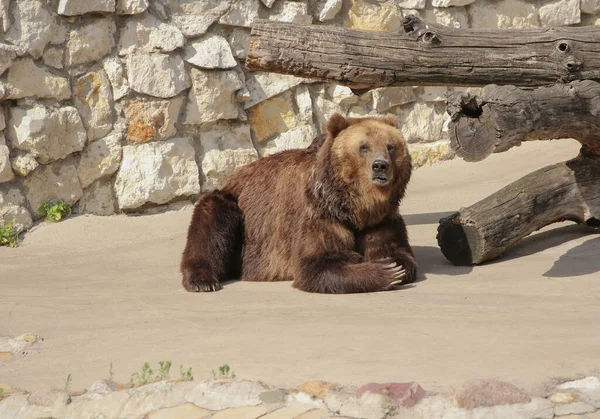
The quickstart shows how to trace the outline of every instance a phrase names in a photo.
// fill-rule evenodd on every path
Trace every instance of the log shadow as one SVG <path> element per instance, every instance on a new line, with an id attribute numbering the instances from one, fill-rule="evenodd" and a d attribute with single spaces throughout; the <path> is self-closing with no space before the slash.
<path id="1" fill-rule="evenodd" d="M 473 270 L 473 266 L 457 266 L 448 261 L 443 255 L 439 247 L 429 246 L 413 246 L 419 269 L 416 283 L 427 279 L 427 274 L 447 275 L 451 276 L 464 275 L 468 274 Z"/>
<path id="2" fill-rule="evenodd" d="M 563 244 L 572 240 L 577 239 L 590 234 L 595 234 L 583 225 L 573 224 L 549 230 L 528 236 L 519 241 L 516 245 L 511 248 L 507 249 L 505 253 L 496 259 L 485 263 L 487 264 L 500 263 L 523 257 L 532 255 Z"/>
<path id="3" fill-rule="evenodd" d="M 600 237 L 588 240 L 581 244 L 569 250 L 555 261 L 553 265 L 543 276 L 553 278 L 561 278 L 579 276 L 600 272 L 600 259 L 598 256 L 598 251 L 600 248 Z"/>
<path id="4" fill-rule="evenodd" d="M 440 219 L 447 217 L 451 215 L 457 211 L 449 211 L 447 212 L 435 212 L 429 213 L 407 214 L 408 215 L 402 214 L 403 219 L 407 225 L 418 225 L 439 224 Z"/>

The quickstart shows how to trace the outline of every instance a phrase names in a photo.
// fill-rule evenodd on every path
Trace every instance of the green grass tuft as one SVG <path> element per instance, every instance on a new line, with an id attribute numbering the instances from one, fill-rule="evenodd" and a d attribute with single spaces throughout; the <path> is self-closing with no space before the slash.
<path id="1" fill-rule="evenodd" d="M 8 223 L 5 225 L 0 225 L 0 246 L 7 246 L 15 249 L 18 245 L 18 233 L 13 227 L 12 223 Z"/>
<path id="2" fill-rule="evenodd" d="M 47 201 L 42 204 L 39 210 L 42 216 L 49 220 L 57 222 L 70 215 L 71 211 L 71 206 L 63 201 Z"/>

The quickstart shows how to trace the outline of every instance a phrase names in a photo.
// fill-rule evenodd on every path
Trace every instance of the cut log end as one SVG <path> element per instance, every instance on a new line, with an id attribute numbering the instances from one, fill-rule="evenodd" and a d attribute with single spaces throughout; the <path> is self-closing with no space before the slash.
<path id="1" fill-rule="evenodd" d="M 452 263 L 459 266 L 469 266 L 474 264 L 471 250 L 465 229 L 458 221 L 459 213 L 457 212 L 445 218 L 440 219 L 438 229 L 437 240 L 440 248 L 444 256 Z"/>

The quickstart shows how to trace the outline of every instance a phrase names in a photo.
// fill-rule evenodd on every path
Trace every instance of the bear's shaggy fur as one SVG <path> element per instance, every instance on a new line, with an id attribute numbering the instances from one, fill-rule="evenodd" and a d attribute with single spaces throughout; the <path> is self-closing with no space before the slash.
<path id="1" fill-rule="evenodd" d="M 294 287 L 308 292 L 329 293 L 371 292 L 391 289 L 397 283 L 409 283 L 415 281 L 417 268 L 413 252 L 408 242 L 406 226 L 397 210 L 411 175 L 411 158 L 393 118 L 347 118 L 335 113 L 327 123 L 327 134 L 316 138 L 310 148 L 285 151 L 259 160 L 236 171 L 222 189 L 202 195 L 195 207 L 181 264 L 184 288 L 190 292 L 221 290 L 221 282 L 238 276 L 247 281 L 293 281 Z"/>

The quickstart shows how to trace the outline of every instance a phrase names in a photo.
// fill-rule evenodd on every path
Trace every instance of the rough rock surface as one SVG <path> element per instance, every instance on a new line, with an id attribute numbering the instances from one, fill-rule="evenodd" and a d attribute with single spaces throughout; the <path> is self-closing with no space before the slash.
<path id="1" fill-rule="evenodd" d="M 90 143 L 86 150 L 80 154 L 79 161 L 77 168 L 77 174 L 81 184 L 82 188 L 87 188 L 93 181 L 112 174 L 118 170 L 121 160 L 121 133 L 115 133 L 99 140 Z"/>
<path id="2" fill-rule="evenodd" d="M 470 7 L 471 23 L 471 28 L 531 28 L 540 26 L 538 14 L 534 3 L 523 0 L 503 0 L 505 1 L 488 3 L 480 2 L 476 2 Z"/>
<path id="3" fill-rule="evenodd" d="M 116 210 L 116 202 L 112 182 L 107 180 L 98 180 L 85 189 L 82 197 L 77 203 L 73 210 L 74 212 L 82 214 L 90 214 L 102 216 L 109 216 L 115 214 Z"/>
<path id="4" fill-rule="evenodd" d="M 185 43 L 185 39 L 182 33 L 175 25 L 164 23 L 157 19 L 149 13 L 144 13 L 127 20 L 125 26 L 121 29 L 120 33 L 118 50 L 120 55 L 128 55 L 135 52 L 151 53 L 154 52 L 170 52 L 182 47 Z"/>
<path id="5" fill-rule="evenodd" d="M 208 34 L 201 39 L 190 44 L 185 50 L 184 59 L 191 64 L 201 68 L 210 69 L 229 69 L 235 67 L 237 63 L 232 53 L 231 48 L 226 39 L 220 36 L 212 34 Z"/>
<path id="6" fill-rule="evenodd" d="M 165 139 L 176 134 L 175 122 L 177 121 L 183 102 L 183 98 L 179 97 L 168 100 L 140 101 L 130 101 L 128 100 L 123 102 L 123 109 L 127 122 L 127 141 L 135 143 L 143 143 L 155 139 Z"/>
<path id="7" fill-rule="evenodd" d="M 20 233 L 33 225 L 32 217 L 27 208 L 25 197 L 17 187 L 9 184 L 0 185 L 0 225 L 12 224 L 13 229 Z"/>
<path id="8" fill-rule="evenodd" d="M 377 383 L 370 383 L 360 387 L 356 392 L 356 396 L 360 397 L 367 392 L 385 395 L 396 401 L 400 406 L 407 407 L 411 407 L 418 403 L 427 393 L 419 384 L 415 382 L 409 383 L 387 383 L 383 384 Z"/>
<path id="9" fill-rule="evenodd" d="M 249 124 L 242 122 L 235 122 L 219 121 L 206 127 L 200 134 L 200 140 L 201 150 L 198 157 L 203 178 L 202 191 L 206 192 L 221 187 L 237 167 L 246 165 L 258 159 L 258 154 L 252 143 Z"/>
<path id="10" fill-rule="evenodd" d="M 9 156 L 10 152 L 7 146 L 3 144 L 0 144 L 0 183 L 3 183 L 11 181 L 14 179 L 14 175 L 11 163 Z"/>
<path id="11" fill-rule="evenodd" d="M 72 205 L 82 197 L 83 193 L 77 174 L 75 160 L 71 158 L 60 161 L 39 167 L 26 178 L 24 182 L 26 199 L 35 218 L 41 218 L 39 211 L 41 205 L 47 201 L 62 201 Z"/>
<path id="12" fill-rule="evenodd" d="M 391 31 L 397 31 L 401 29 L 402 13 L 402 9 L 398 7 L 390 2 L 386 2 L 382 4 L 371 2 L 367 0 L 352 0 L 350 9 L 348 13 L 347 26 L 353 29 Z"/>
<path id="13" fill-rule="evenodd" d="M 110 82 L 104 70 L 88 73 L 75 79 L 73 83 L 73 99 L 75 106 L 78 110 L 87 129 L 88 137 L 90 141 L 103 137 L 111 131 L 112 127 L 114 105 L 112 99 L 112 94 Z"/>
<path id="14" fill-rule="evenodd" d="M 237 0 L 232 3 L 227 12 L 220 18 L 219 22 L 224 25 L 235 26 L 250 27 L 258 16 L 260 5 L 259 0 Z"/>
<path id="15" fill-rule="evenodd" d="M 286 0 L 280 0 L 274 3 L 267 15 L 270 20 L 300 24 L 311 24 L 313 19 L 312 15 L 308 13 L 308 4 L 301 2 Z"/>
<path id="16" fill-rule="evenodd" d="M 130 90 L 128 81 L 121 62 L 118 57 L 112 57 L 103 61 L 103 67 L 110 81 L 112 89 L 113 99 L 118 100 L 129 94 Z"/>
<path id="17" fill-rule="evenodd" d="M 115 44 L 115 36 L 116 26 L 114 22 L 111 18 L 100 18 L 94 20 L 75 30 L 71 30 L 69 34 L 69 39 L 67 43 L 66 61 L 67 65 L 72 66 L 95 62 L 109 53 Z"/>
<path id="18" fill-rule="evenodd" d="M 53 108 L 37 105 L 32 107 L 17 107 L 11 108 L 8 126 L 8 132 L 12 147 L 31 153 L 40 163 L 46 164 L 65 157 L 72 153 L 82 150 L 87 142 L 87 137 L 77 110 L 72 107 Z"/>
<path id="19" fill-rule="evenodd" d="M 116 5 L 116 10 L 118 14 L 123 15 L 132 15 L 142 13 L 147 10 L 149 4 L 148 0 L 117 0 Z"/>
<path id="20" fill-rule="evenodd" d="M 598 0 L 581 0 L 581 5 L 580 3 L 581 10 L 583 13 L 590 14 L 595 14 L 599 12 L 600 12 L 600 1 Z"/>
<path id="21" fill-rule="evenodd" d="M 171 98 L 191 86 L 190 78 L 185 70 L 183 60 L 179 54 L 167 55 L 137 55 L 133 54 L 128 56 L 127 63 L 129 85 L 134 91 L 152 96 L 163 98 Z"/>
<path id="22" fill-rule="evenodd" d="M 6 39 L 10 42 L 17 45 L 24 50 L 28 52 L 36 59 L 41 57 L 45 47 L 48 43 L 56 44 L 61 43 L 65 40 L 66 31 L 65 27 L 59 24 L 56 18 L 53 16 L 48 3 L 42 0 L 18 0 L 12 8 L 12 24 L 6 35 Z M 4 21 L 9 22 L 10 20 L 5 18 Z M 4 24 L 4 31 L 8 28 Z"/>
<path id="23" fill-rule="evenodd" d="M 59 0 L 58 9 L 58 13 L 63 15 L 70 16 L 81 15 L 94 12 L 115 12 L 115 0 Z"/>
<path id="24" fill-rule="evenodd" d="M 311 125 L 299 125 L 297 128 L 281 133 L 264 144 L 260 144 L 258 145 L 261 156 L 267 156 L 276 153 L 280 151 L 301 148 L 305 148 L 309 146 L 318 133 L 315 127 Z"/>
<path id="25" fill-rule="evenodd" d="M 15 61 L 8 71 L 7 82 L 9 92 L 8 99 L 19 99 L 27 97 L 41 98 L 51 98 L 60 100 L 69 99 L 71 95 L 71 92 L 68 79 L 60 76 L 54 76 L 48 69 L 38 66 L 32 59 L 24 58 Z"/>
<path id="26" fill-rule="evenodd" d="M 286 91 L 302 83 L 304 80 L 295 76 L 283 75 L 273 73 L 255 72 L 246 78 L 246 86 L 250 94 L 250 98 L 245 102 L 244 107 L 247 109 L 263 101 Z"/>
<path id="27" fill-rule="evenodd" d="M 292 92 L 288 92 L 281 95 L 269 99 L 253 107 L 248 110 L 249 118 L 252 128 L 254 138 L 257 142 L 262 143 L 280 133 L 283 133 L 299 126 L 304 122 L 301 118 L 301 114 L 295 112 Z"/>
<path id="28" fill-rule="evenodd" d="M 579 9 L 579 0 L 556 0 L 548 2 L 544 2 L 539 9 L 539 15 L 541 26 L 560 26 L 576 24 L 581 21 L 581 17 Z"/>
<path id="29" fill-rule="evenodd" d="M 64 66 L 63 62 L 64 58 L 64 49 L 61 47 L 48 47 L 43 54 L 43 62 L 48 66 L 58 69 L 62 69 Z"/>
<path id="30" fill-rule="evenodd" d="M 448 116 L 445 112 L 445 107 L 443 102 L 429 102 L 425 103 L 415 103 L 404 108 L 398 110 L 399 127 L 404 139 L 410 143 L 428 143 L 441 140 L 443 135 L 447 137 L 446 133 L 442 133 L 443 128 Z"/>
<path id="31" fill-rule="evenodd" d="M 13 150 L 13 157 L 11 157 L 11 164 L 14 172 L 21 176 L 26 176 L 32 171 L 36 169 L 40 165 L 35 159 L 32 154 L 24 152 L 20 150 Z"/>
<path id="32" fill-rule="evenodd" d="M 145 144 L 124 146 L 122 159 L 115 183 L 115 190 L 119 207 L 123 210 L 130 210 L 138 208 L 147 203 L 164 204 L 178 197 L 186 197 L 200 193 L 198 166 L 195 161 L 195 152 L 191 140 L 181 137 L 163 142 L 154 142 Z"/>
<path id="33" fill-rule="evenodd" d="M 220 119 L 237 119 L 240 112 L 239 105 L 240 100 L 235 93 L 244 87 L 242 80 L 237 72 L 232 70 L 214 72 L 195 69 L 191 69 L 191 76 L 193 86 L 189 93 L 184 124 L 199 124 L 216 121 Z"/>
<path id="34" fill-rule="evenodd" d="M 528 403 L 532 400 L 527 394 L 513 385 L 505 382 L 494 380 L 482 380 L 476 380 L 468 381 L 456 387 L 449 392 L 448 397 L 455 405 L 462 408 L 471 409 L 479 407 L 492 406 L 505 404 Z"/>
<path id="35" fill-rule="evenodd" d="M 337 14 L 341 11 L 343 4 L 343 0 L 327 0 L 319 2 L 318 20 L 322 22 L 330 20 L 335 18 Z"/>
<path id="36" fill-rule="evenodd" d="M 189 0 L 181 0 L 172 5 L 172 21 L 181 31 L 187 37 L 196 37 L 205 33 L 211 25 L 215 23 L 229 8 L 232 0 L 207 0 L 203 1 Z"/>

